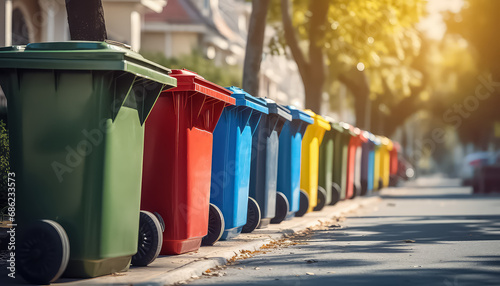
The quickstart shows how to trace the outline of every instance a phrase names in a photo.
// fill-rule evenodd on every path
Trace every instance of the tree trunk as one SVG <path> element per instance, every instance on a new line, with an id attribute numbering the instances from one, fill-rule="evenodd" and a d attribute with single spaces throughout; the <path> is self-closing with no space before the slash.
<path id="1" fill-rule="evenodd" d="M 66 8 L 68 16 L 68 21 L 71 38 L 71 40 L 99 41 L 103 41 L 107 39 L 107 35 L 105 26 L 104 13 L 101 0 L 66 0 Z"/>
<path id="2" fill-rule="evenodd" d="M 290 14 L 289 0 L 281 0 L 281 5 L 282 19 L 285 35 L 285 39 L 291 51 L 293 57 L 298 66 L 300 75 L 304 85 L 306 100 L 305 104 L 307 108 L 311 109 L 316 112 L 321 112 L 322 96 L 323 88 L 326 76 L 323 47 L 319 44 L 319 40 L 323 36 L 329 5 L 329 0 L 318 0 L 310 1 L 309 9 L 311 12 L 311 19 L 309 25 L 309 40 L 308 60 L 305 56 L 299 45 L 292 22 Z"/>
<path id="3" fill-rule="evenodd" d="M 370 93 L 370 89 L 368 79 L 365 72 L 358 71 L 355 67 L 346 74 L 341 74 L 338 79 L 350 90 L 354 97 L 355 109 L 356 122 L 356 126 L 364 130 L 370 130 L 371 126 L 370 125 L 371 102 L 369 97 Z"/>
<path id="4" fill-rule="evenodd" d="M 270 0 L 252 0 L 252 10 L 250 18 L 248 32 L 246 49 L 244 63 L 242 84 L 245 91 L 254 96 L 259 96 L 260 72 L 262 57 L 265 32 L 267 13 Z"/>

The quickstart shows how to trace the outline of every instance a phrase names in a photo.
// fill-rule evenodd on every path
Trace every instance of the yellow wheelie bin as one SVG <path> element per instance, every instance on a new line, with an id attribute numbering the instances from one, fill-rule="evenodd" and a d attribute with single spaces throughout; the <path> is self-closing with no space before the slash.
<path id="1" fill-rule="evenodd" d="M 381 139 L 380 156 L 380 176 L 382 180 L 382 187 L 388 187 L 389 185 L 390 173 L 390 152 L 393 148 L 393 144 L 391 140 L 390 139 L 386 137 L 382 137 Z"/>
<path id="2" fill-rule="evenodd" d="M 319 115 L 316 114 L 310 110 L 306 110 L 304 111 L 314 119 L 314 123 L 308 126 L 303 138 L 302 145 L 301 170 L 300 181 L 300 186 L 301 190 L 300 195 L 300 202 L 299 211 L 294 215 L 298 217 L 303 216 L 306 212 L 310 212 L 317 205 L 318 191 L 319 152 L 319 147 L 323 139 L 325 132 L 331 130 L 331 126 L 329 122 Z"/>

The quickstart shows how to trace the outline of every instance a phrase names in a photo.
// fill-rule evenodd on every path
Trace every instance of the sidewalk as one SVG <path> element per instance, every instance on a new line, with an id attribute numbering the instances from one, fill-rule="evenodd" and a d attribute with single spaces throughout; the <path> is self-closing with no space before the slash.
<path id="1" fill-rule="evenodd" d="M 241 234 L 236 238 L 229 241 L 221 241 L 210 247 L 202 247 L 198 251 L 176 256 L 161 256 L 147 267 L 131 267 L 130 271 L 91 279 L 60 279 L 51 285 L 141 285 L 146 286 L 169 285 L 186 280 L 194 276 L 201 276 L 203 271 L 217 266 L 226 264 L 227 260 L 232 258 L 244 250 L 254 251 L 274 240 L 282 239 L 286 235 L 294 233 L 319 224 L 323 221 L 344 215 L 361 207 L 365 207 L 380 201 L 379 197 L 373 196 L 371 197 L 361 197 L 353 200 L 340 202 L 334 206 L 326 206 L 322 211 L 310 213 L 301 218 L 295 218 L 277 225 L 270 225 L 265 229 L 258 229 L 249 234 Z"/>

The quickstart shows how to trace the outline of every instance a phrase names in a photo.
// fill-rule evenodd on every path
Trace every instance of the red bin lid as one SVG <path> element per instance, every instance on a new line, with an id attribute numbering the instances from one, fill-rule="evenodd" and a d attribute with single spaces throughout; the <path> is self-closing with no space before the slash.
<path id="1" fill-rule="evenodd" d="M 231 96 L 232 92 L 229 90 L 205 79 L 201 76 L 194 72 L 184 69 L 172 69 L 170 76 L 177 79 L 177 87 L 163 91 L 166 92 L 193 91 L 201 93 L 205 95 L 213 98 L 227 103 L 233 105 L 235 104 L 235 99 Z"/>

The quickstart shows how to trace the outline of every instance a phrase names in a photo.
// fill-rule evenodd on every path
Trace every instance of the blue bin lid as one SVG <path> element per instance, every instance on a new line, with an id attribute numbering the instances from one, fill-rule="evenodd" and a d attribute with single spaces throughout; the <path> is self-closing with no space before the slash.
<path id="1" fill-rule="evenodd" d="M 292 120 L 292 116 L 290 110 L 289 110 L 283 105 L 276 103 L 275 101 L 268 98 L 261 98 L 262 100 L 266 102 L 270 114 L 278 114 L 278 115 L 286 120 L 290 121 Z"/>
<path id="2" fill-rule="evenodd" d="M 267 114 L 269 113 L 268 107 L 267 107 L 265 102 L 264 102 L 258 98 L 252 96 L 242 89 L 234 86 L 230 86 L 232 87 L 226 87 L 226 89 L 231 90 L 229 91 L 234 92 L 230 95 L 237 100 L 236 101 L 235 105 L 238 106 L 244 106 L 249 107 L 258 111 L 262 113 Z"/>
<path id="3" fill-rule="evenodd" d="M 285 106 L 290 110 L 292 117 L 292 119 L 295 120 L 300 120 L 306 122 L 307 124 L 311 124 L 315 121 L 314 120 L 310 115 L 306 113 L 301 110 L 297 109 L 295 106 L 289 105 L 290 106 Z"/>

